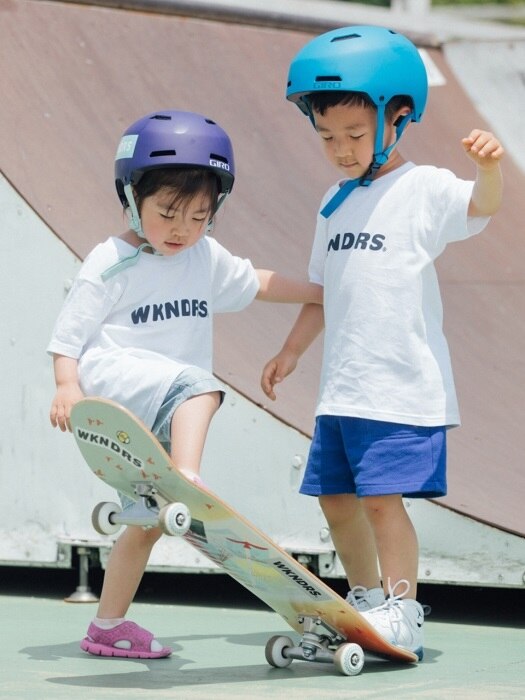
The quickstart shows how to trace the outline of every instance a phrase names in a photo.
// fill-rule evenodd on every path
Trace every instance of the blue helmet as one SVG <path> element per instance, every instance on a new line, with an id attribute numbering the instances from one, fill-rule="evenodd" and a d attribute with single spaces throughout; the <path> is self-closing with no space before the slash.
<path id="1" fill-rule="evenodd" d="M 322 91 L 352 91 L 366 93 L 377 107 L 385 106 L 393 96 L 407 95 L 412 98 L 414 109 L 412 121 L 420 121 L 426 105 L 428 87 L 426 70 L 417 49 L 409 39 L 387 28 L 374 26 L 352 26 L 330 31 L 315 38 L 307 44 L 297 53 L 290 66 L 286 96 L 288 100 L 296 103 L 305 114 L 309 114 L 309 109 L 304 99 L 305 95 Z"/>
<path id="2" fill-rule="evenodd" d="M 370 173 L 355 184 L 367 185 L 371 182 L 374 172 L 385 163 L 393 146 L 383 150 L 383 139 L 385 107 L 393 97 L 403 95 L 411 98 L 413 105 L 412 112 L 397 126 L 397 143 L 408 121 L 420 122 L 424 112 L 428 93 L 428 85 L 426 69 L 415 45 L 404 36 L 384 27 L 372 26 L 350 26 L 330 31 L 313 39 L 296 54 L 290 65 L 286 95 L 287 99 L 295 103 L 314 122 L 307 96 L 317 92 L 357 92 L 366 94 L 377 108 L 377 127 L 373 160 Z"/>

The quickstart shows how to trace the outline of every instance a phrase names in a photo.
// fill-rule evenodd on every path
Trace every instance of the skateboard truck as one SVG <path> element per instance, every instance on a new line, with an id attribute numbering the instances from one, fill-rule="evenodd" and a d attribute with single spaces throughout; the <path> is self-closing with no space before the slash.
<path id="1" fill-rule="evenodd" d="M 138 500 L 123 509 L 120 505 L 110 502 L 99 503 L 92 512 L 92 523 L 95 530 L 101 534 L 111 535 L 116 533 L 122 525 L 133 525 L 145 528 L 160 527 L 166 535 L 182 535 L 187 532 L 191 524 L 191 516 L 187 507 L 181 503 L 170 503 L 163 506 L 159 506 L 156 488 L 151 482 L 141 481 L 132 484 Z"/>
<path id="2" fill-rule="evenodd" d="M 300 616 L 297 621 L 303 625 L 303 635 L 299 646 L 302 651 L 302 657 L 310 661 L 325 661 L 329 662 L 333 661 L 334 653 L 328 648 L 331 646 L 339 646 L 346 641 L 337 631 L 318 617 L 304 616 Z M 320 628 L 326 630 L 327 634 L 320 634 L 317 630 Z"/>
<path id="3" fill-rule="evenodd" d="M 347 643 L 346 638 L 334 628 L 317 616 L 300 615 L 297 620 L 303 629 L 303 634 L 299 644 L 295 645 L 289 637 L 279 636 L 272 637 L 267 643 L 265 651 L 266 659 L 270 665 L 281 668 L 290 665 L 293 659 L 326 663 L 333 663 L 340 672 L 345 675 L 357 675 L 362 670 L 364 663 L 364 650 L 356 643 Z"/>

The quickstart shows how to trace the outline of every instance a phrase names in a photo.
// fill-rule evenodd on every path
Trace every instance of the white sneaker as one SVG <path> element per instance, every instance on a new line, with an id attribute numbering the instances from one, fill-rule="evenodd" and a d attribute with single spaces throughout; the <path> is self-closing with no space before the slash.
<path id="1" fill-rule="evenodd" d="M 365 612 L 382 605 L 385 603 L 385 595 L 382 588 L 376 588 L 368 589 L 362 586 L 355 586 L 350 589 L 345 600 L 353 607 L 360 612 Z"/>
<path id="2" fill-rule="evenodd" d="M 393 589 L 389 587 L 390 595 L 383 605 L 362 613 L 365 619 L 389 642 L 395 645 L 406 649 L 416 654 L 420 661 L 423 657 L 424 638 L 423 633 L 424 611 L 422 606 L 415 600 L 393 595 L 395 588 L 402 583 L 408 585 L 408 581 L 402 580 L 395 585 Z M 403 595 L 409 592 L 407 588 Z"/>

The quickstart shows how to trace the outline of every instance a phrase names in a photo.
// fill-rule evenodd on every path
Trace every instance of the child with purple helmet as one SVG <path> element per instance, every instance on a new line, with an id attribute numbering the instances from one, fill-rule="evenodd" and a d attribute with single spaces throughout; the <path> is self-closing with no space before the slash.
<path id="1" fill-rule="evenodd" d="M 300 492 L 318 497 L 351 588 L 347 598 L 387 640 L 423 656 L 423 608 L 417 600 L 418 538 L 403 504 L 403 497 L 436 497 L 446 494 L 446 429 L 460 423 L 449 354 L 442 328 L 442 307 L 434 262 L 448 244 L 479 233 L 499 207 L 502 193 L 501 144 L 491 133 L 476 128 L 462 140 L 462 147 L 476 167 L 476 182 L 460 180 L 447 170 L 405 162 L 396 146 L 408 124 L 422 120 L 428 91 L 425 67 L 415 46 L 405 37 L 384 27 L 356 26 L 338 29 L 314 38 L 297 53 L 290 66 L 287 95 L 309 118 L 321 139 L 325 156 L 344 177 L 325 194 L 319 213 L 309 269 L 310 280 L 324 286 L 324 307 L 305 304 L 282 349 L 263 369 L 262 389 L 275 400 L 275 386 L 293 371 L 301 355 L 324 327 L 325 336 L 322 370 L 314 436 Z"/>
<path id="2" fill-rule="evenodd" d="M 268 270 L 255 270 L 249 260 L 234 256 L 209 235 L 215 214 L 234 184 L 234 159 L 230 138 L 217 123 L 199 114 L 180 111 L 160 111 L 147 115 L 130 126 L 121 138 L 114 163 L 117 194 L 129 218 L 129 229 L 96 246 L 83 263 L 55 325 L 48 351 L 53 354 L 56 386 L 50 414 L 52 426 L 70 431 L 71 407 L 85 395 L 100 396 L 119 402 L 141 419 L 167 448 L 176 467 L 197 479 L 208 427 L 224 396 L 225 388 L 212 372 L 212 325 L 214 313 L 239 311 L 256 299 L 277 302 L 322 303 L 322 287 L 314 282 L 292 280 Z M 157 641 L 152 633 L 125 618 L 160 530 L 129 526 L 114 544 L 106 569 L 98 611 L 80 647 L 91 654 L 137 658 L 161 658 L 172 652 Z"/>

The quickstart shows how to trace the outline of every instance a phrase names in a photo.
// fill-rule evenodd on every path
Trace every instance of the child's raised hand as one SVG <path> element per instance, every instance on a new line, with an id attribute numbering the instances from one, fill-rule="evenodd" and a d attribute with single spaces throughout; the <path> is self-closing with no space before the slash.
<path id="1" fill-rule="evenodd" d="M 478 167 L 488 169 L 493 167 L 498 164 L 504 154 L 504 150 L 498 139 L 490 132 L 477 129 L 473 129 L 468 137 L 462 138 L 462 145 L 468 157 L 475 162 Z"/>

